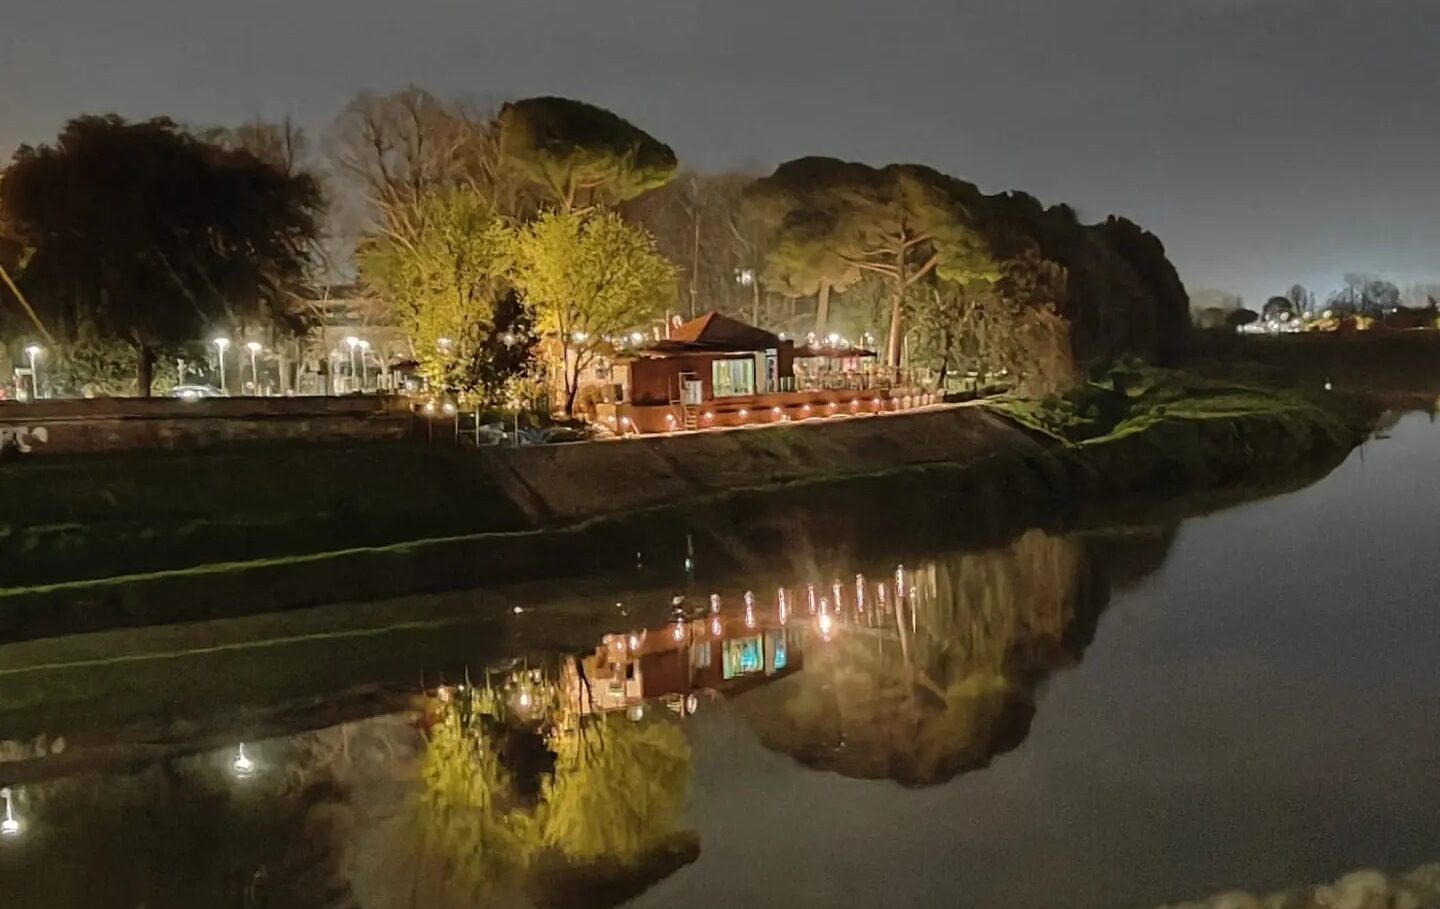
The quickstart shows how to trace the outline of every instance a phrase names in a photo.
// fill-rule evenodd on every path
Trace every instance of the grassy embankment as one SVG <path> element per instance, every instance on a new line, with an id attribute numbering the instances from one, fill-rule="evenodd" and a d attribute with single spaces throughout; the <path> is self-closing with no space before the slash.
<path id="1" fill-rule="evenodd" d="M 1289 471 L 1325 458 L 1338 460 L 1361 439 L 1373 415 L 1363 402 L 1329 393 L 1306 391 L 1232 373 L 1223 378 L 1170 370 L 1141 369 L 1115 373 L 1086 385 L 1064 397 L 1043 400 L 999 399 L 988 406 L 1067 449 L 1102 490 L 1133 492 L 1215 488 L 1242 482 L 1282 479 Z"/>
<path id="2" fill-rule="evenodd" d="M 0 588 L 0 624 L 0 641 L 70 630 L 199 619 L 324 603 L 635 568 L 636 560 L 679 564 L 688 534 L 709 552 L 748 569 L 765 558 L 794 558 L 878 541 L 984 539 L 1038 524 L 1054 525 L 1082 506 L 1126 494 L 1171 493 L 1283 478 L 1299 465 L 1338 459 L 1362 437 L 1360 417 L 1338 399 L 1173 372 L 1147 371 L 1132 375 L 1118 391 L 1111 379 L 1057 401 L 996 401 L 989 409 L 1032 430 L 1028 436 L 977 412 L 867 420 L 729 434 L 723 457 L 753 464 L 753 471 L 735 470 L 717 486 L 695 449 L 718 437 L 681 437 L 644 455 L 646 471 L 669 470 L 676 499 L 636 507 L 637 495 L 618 481 L 635 452 L 613 444 L 572 450 L 574 483 L 614 488 L 608 499 L 587 489 L 588 516 L 537 529 L 516 497 L 515 483 L 471 451 L 401 445 L 283 448 L 35 461 L 0 465 Z M 837 438 L 856 451 L 838 467 Z"/>

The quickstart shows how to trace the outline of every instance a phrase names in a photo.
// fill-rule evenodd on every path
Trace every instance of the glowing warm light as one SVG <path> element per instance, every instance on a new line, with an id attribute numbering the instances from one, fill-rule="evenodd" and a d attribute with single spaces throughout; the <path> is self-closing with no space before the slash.
<path id="1" fill-rule="evenodd" d="M 572 339 L 577 343 L 583 343 L 588 340 L 589 334 L 583 331 L 577 331 L 572 334 Z"/>
<path id="2" fill-rule="evenodd" d="M 443 703 L 450 703 L 452 696 L 452 690 L 447 686 L 442 686 L 437 687 L 437 698 Z"/>
<path id="3" fill-rule="evenodd" d="M 607 416 L 607 421 L 612 425 L 617 423 L 616 417 L 613 415 Z"/>
<path id="4" fill-rule="evenodd" d="M 897 601 L 905 599 L 906 593 L 906 587 L 905 570 L 903 564 L 896 567 L 895 575 L 896 597 Z"/>
<path id="5" fill-rule="evenodd" d="M 780 588 L 777 595 L 779 620 L 782 625 L 787 623 L 789 610 L 787 592 L 784 588 Z"/>
<path id="6" fill-rule="evenodd" d="M 518 705 L 522 710 L 526 710 L 531 706 L 532 700 L 530 693 L 526 690 L 522 690 L 519 695 L 518 700 Z"/>
<path id="7" fill-rule="evenodd" d="M 620 422 L 624 426 L 630 426 L 631 422 L 630 418 L 626 417 L 622 417 Z"/>
<path id="8" fill-rule="evenodd" d="M 21 823 L 14 815 L 12 800 L 12 791 L 8 788 L 2 788 L 0 792 L 0 797 L 5 801 L 5 816 L 0 822 L 0 836 L 11 837 L 17 837 L 21 832 Z"/>
<path id="9" fill-rule="evenodd" d="M 837 611 L 843 607 L 842 596 L 842 586 L 838 579 L 832 582 L 831 591 Z"/>
<path id="10" fill-rule="evenodd" d="M 816 613 L 816 598 L 815 589 L 813 584 L 809 584 L 807 587 L 807 603 L 809 611 L 812 615 Z"/>
<path id="11" fill-rule="evenodd" d="M 841 336 L 837 333 L 830 333 L 825 340 L 833 347 L 841 340 Z"/>
<path id="12" fill-rule="evenodd" d="M 721 608 L 721 599 L 718 594 L 712 593 L 709 600 L 712 614 L 719 613 Z"/>
<path id="13" fill-rule="evenodd" d="M 774 406 L 771 413 L 777 416 L 781 414 L 781 408 L 778 406 Z"/>
<path id="14" fill-rule="evenodd" d="M 640 639 L 637 635 L 632 634 L 629 638 L 629 645 L 632 651 L 639 648 L 641 642 Z"/>
<path id="15" fill-rule="evenodd" d="M 666 422 L 670 424 L 675 424 L 676 420 L 673 414 L 666 414 Z"/>
<path id="16" fill-rule="evenodd" d="M 442 408 L 443 412 L 448 415 L 453 415 L 457 412 L 457 408 L 455 404 L 447 401 Z"/>
<path id="17" fill-rule="evenodd" d="M 427 413 L 435 413 L 435 405 L 433 401 L 429 401 L 424 406 L 424 411 Z"/>
<path id="18" fill-rule="evenodd" d="M 739 412 L 739 417 L 743 419 L 748 418 L 749 414 L 748 409 L 742 408 Z"/>
<path id="19" fill-rule="evenodd" d="M 642 343 L 644 339 L 644 335 L 639 332 L 635 332 L 630 335 L 631 344 L 638 345 Z"/>
<path id="20" fill-rule="evenodd" d="M 884 611 L 887 601 L 887 588 L 884 582 L 877 582 L 877 587 L 876 591 L 878 608 Z"/>
<path id="21" fill-rule="evenodd" d="M 442 349 L 448 349 L 454 341 L 447 337 L 442 337 L 437 340 L 437 345 Z M 505 343 L 512 343 L 508 339 Z M 509 337 L 513 339 L 513 335 Z"/>
<path id="22" fill-rule="evenodd" d="M 252 341 L 246 343 L 245 347 L 252 353 L 259 353 L 264 347 L 258 342 Z"/>
<path id="23" fill-rule="evenodd" d="M 685 702 L 685 707 L 687 715 L 693 715 L 698 711 L 699 703 L 699 698 L 693 693 L 686 697 Z"/>
<path id="24" fill-rule="evenodd" d="M 352 351 L 358 347 L 360 343 L 360 339 L 355 336 L 349 336 L 344 339 L 344 341 L 352 350 Z"/>
<path id="25" fill-rule="evenodd" d="M 254 762 L 246 753 L 243 741 L 238 746 L 236 755 L 231 764 L 232 769 L 237 776 L 243 778 L 251 776 L 254 772 L 256 766 Z"/>
<path id="26" fill-rule="evenodd" d="M 721 635 L 722 631 L 722 626 L 721 621 L 718 617 L 712 618 L 711 627 L 711 634 L 717 637 Z"/>
<path id="27" fill-rule="evenodd" d="M 863 612 L 865 607 L 866 581 L 863 575 L 857 573 L 855 577 L 856 612 Z"/>
<path id="28" fill-rule="evenodd" d="M 837 404 L 832 401 L 827 406 L 828 410 L 833 412 L 837 407 Z"/>
<path id="29" fill-rule="evenodd" d="M 222 354 L 227 349 L 231 342 L 227 337 L 217 337 L 212 342 L 219 350 Z"/>
<path id="30" fill-rule="evenodd" d="M 834 619 L 828 614 L 821 614 L 818 619 L 818 627 L 821 634 L 825 640 L 829 640 L 834 626 Z"/>
<path id="31" fill-rule="evenodd" d="M 754 628 L 756 623 L 756 618 L 754 612 L 755 599 L 753 592 L 747 590 L 744 595 L 745 615 L 745 623 L 747 628 Z"/>
<path id="32" fill-rule="evenodd" d="M 681 642 L 684 640 L 685 628 L 683 622 L 676 622 L 672 629 L 672 637 L 674 641 Z"/>
<path id="33" fill-rule="evenodd" d="M 516 605 L 518 606 L 514 606 L 512 611 L 514 615 L 519 615 L 523 613 L 524 609 L 522 606 Z"/>
<path id="34" fill-rule="evenodd" d="M 714 413 L 710 411 L 706 411 L 703 415 L 703 417 L 706 421 L 710 421 L 714 419 Z"/>
<path id="35" fill-rule="evenodd" d="M 645 708 L 643 704 L 635 704 L 629 708 L 628 715 L 629 719 L 635 722 L 639 722 L 644 718 L 645 712 Z"/>

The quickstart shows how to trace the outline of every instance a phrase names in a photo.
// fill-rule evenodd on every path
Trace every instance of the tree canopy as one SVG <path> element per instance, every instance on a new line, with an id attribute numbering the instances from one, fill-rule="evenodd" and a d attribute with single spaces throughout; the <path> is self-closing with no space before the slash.
<path id="1" fill-rule="evenodd" d="M 67 123 L 54 146 L 20 147 L 0 186 L 0 221 L 25 250 L 19 283 L 52 333 L 69 340 L 121 341 L 136 350 L 138 394 L 148 395 L 156 356 L 215 332 L 251 328 L 295 332 L 305 328 L 292 297 L 307 280 L 322 207 L 321 190 L 311 176 L 284 172 L 243 149 L 226 148 L 200 140 L 164 118 L 134 124 L 111 116 L 78 118 Z"/>
<path id="2" fill-rule="evenodd" d="M 678 164 L 671 148 L 614 113 L 593 105 L 560 97 L 534 97 L 505 104 L 497 116 L 501 153 L 514 164 L 562 211 L 568 212 L 600 205 L 614 205 L 666 184 L 674 175 Z"/>
<path id="3" fill-rule="evenodd" d="M 567 414 L 572 414 L 580 376 L 607 344 L 606 337 L 621 334 L 661 314 L 675 299 L 674 269 L 655 250 L 652 238 L 612 213 L 547 213 L 519 230 L 513 244 L 514 282 L 528 304 L 534 307 L 539 329 L 553 336 L 562 349 Z"/>

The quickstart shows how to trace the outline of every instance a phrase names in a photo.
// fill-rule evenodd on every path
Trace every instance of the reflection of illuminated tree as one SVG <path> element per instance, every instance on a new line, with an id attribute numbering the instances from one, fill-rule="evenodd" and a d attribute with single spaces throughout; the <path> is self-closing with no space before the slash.
<path id="1" fill-rule="evenodd" d="M 681 831 L 681 814 L 689 783 L 691 760 L 690 746 L 676 724 L 663 720 L 634 723 L 602 715 L 587 725 L 584 735 L 570 734 L 556 738 L 557 770 L 545 789 L 544 842 L 575 861 L 593 862 L 605 859 L 633 865 L 674 838 Z"/>
<path id="2" fill-rule="evenodd" d="M 767 745 L 790 754 L 805 763 L 858 777 L 888 777 L 916 785 L 938 782 L 984 763 L 1023 740 L 1033 713 L 1033 688 L 1037 677 L 1072 657 L 1070 634 L 1103 595 L 1090 581 L 1088 567 L 1074 542 L 1034 531 L 1002 549 L 962 555 L 911 573 L 912 591 L 881 624 L 846 624 L 828 644 L 816 642 L 806 651 L 807 669 L 737 700 Z"/>
<path id="3" fill-rule="evenodd" d="M 424 856 L 440 862 L 448 894 L 474 904 L 519 887 L 531 890 L 541 901 L 570 901 L 578 891 L 588 906 L 634 894 L 695 857 L 680 823 L 691 770 L 690 747 L 678 725 L 665 718 L 633 722 L 604 715 L 581 717 L 572 705 L 562 705 L 553 686 L 532 684 L 523 711 L 514 693 L 471 688 L 444 707 L 430 731 L 421 771 L 424 787 L 417 814 Z M 516 739 L 543 736 L 554 764 L 544 768 L 538 791 L 526 781 L 536 774 L 536 762 L 517 759 Z"/>

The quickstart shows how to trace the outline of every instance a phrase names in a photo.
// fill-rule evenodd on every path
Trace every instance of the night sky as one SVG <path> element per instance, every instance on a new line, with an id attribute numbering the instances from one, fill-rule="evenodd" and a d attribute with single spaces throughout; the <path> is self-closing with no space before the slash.
<path id="1" fill-rule="evenodd" d="M 5 0 L 0 61 L 0 152 L 51 138 L 64 118 L 80 112 L 117 111 L 132 118 L 164 113 L 200 125 L 293 115 L 309 128 L 323 127 L 358 88 L 386 90 L 410 83 L 477 101 L 544 93 L 575 96 L 613 108 L 674 146 L 686 164 L 705 169 L 766 169 L 781 160 L 813 152 L 873 162 L 919 161 L 995 189 L 1024 188 L 1046 201 L 1071 201 L 1088 220 L 1117 210 L 1160 233 L 1191 289 L 1222 287 L 1260 298 L 1299 280 L 1322 292 L 1346 271 L 1379 270 L 1398 282 L 1440 278 L 1440 0 L 888 0 L 604 0 L 251 0 L 217 3 L 206 0 Z"/>

